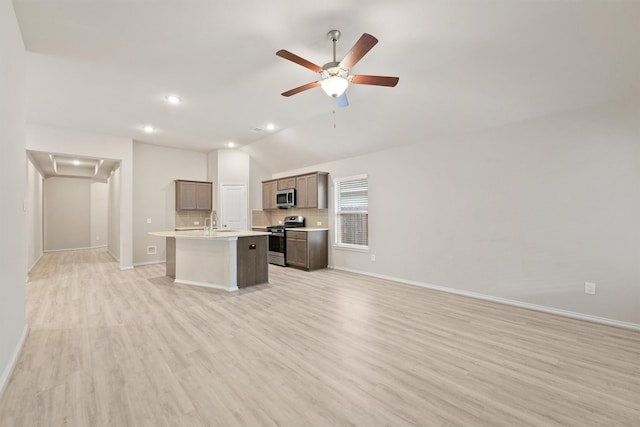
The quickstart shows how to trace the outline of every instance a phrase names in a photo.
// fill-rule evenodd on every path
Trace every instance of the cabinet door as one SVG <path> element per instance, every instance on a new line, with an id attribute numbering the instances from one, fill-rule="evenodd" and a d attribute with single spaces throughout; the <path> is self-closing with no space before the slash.
<path id="1" fill-rule="evenodd" d="M 248 237 L 239 237 L 237 243 L 237 284 L 239 288 L 252 285 L 268 282 L 268 264 L 267 260 L 268 242 L 268 236 L 250 236 Z"/>
<path id="2" fill-rule="evenodd" d="M 307 202 L 306 207 L 311 208 L 318 208 L 318 179 L 316 174 L 306 176 L 306 180 L 307 196 L 306 194 Z"/>
<path id="3" fill-rule="evenodd" d="M 194 210 L 197 208 L 196 199 L 196 188 L 195 183 L 190 182 L 176 181 L 176 194 L 177 210 Z"/>
<path id="4" fill-rule="evenodd" d="M 286 244 L 286 263 L 291 265 L 300 267 L 307 268 L 307 241 L 300 239 L 295 239 L 287 237 Z"/>
<path id="5" fill-rule="evenodd" d="M 211 183 L 195 183 L 195 189 L 196 209 L 208 211 L 212 210 L 212 187 Z"/>
<path id="6" fill-rule="evenodd" d="M 262 185 L 262 205 L 264 210 L 269 209 L 275 209 L 275 197 L 277 182 L 273 181 L 271 182 L 264 182 Z"/>
<path id="7" fill-rule="evenodd" d="M 328 173 L 316 173 L 317 185 L 317 191 L 318 209 L 328 209 Z"/>
<path id="8" fill-rule="evenodd" d="M 293 178 L 287 178 L 278 180 L 277 183 L 277 190 L 283 190 L 288 189 L 295 188 L 296 182 L 295 183 L 295 178 L 291 177 Z"/>
<path id="9" fill-rule="evenodd" d="M 311 231 L 307 233 L 307 250 L 308 254 L 307 269 L 312 270 L 326 268 L 328 264 L 328 231 L 324 230 L 318 230 L 316 231 Z"/>
<path id="10" fill-rule="evenodd" d="M 301 177 L 296 177 L 296 186 L 295 184 L 296 192 L 296 207 L 300 208 L 304 208 L 308 207 L 308 185 L 306 175 Z"/>

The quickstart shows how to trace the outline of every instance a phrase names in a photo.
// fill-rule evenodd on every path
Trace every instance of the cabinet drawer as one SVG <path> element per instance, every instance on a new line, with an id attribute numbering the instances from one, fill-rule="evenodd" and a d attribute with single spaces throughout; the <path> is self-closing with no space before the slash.
<path id="1" fill-rule="evenodd" d="M 288 230 L 287 229 L 286 234 L 287 239 L 307 240 L 307 233 L 303 231 L 292 231 Z"/>

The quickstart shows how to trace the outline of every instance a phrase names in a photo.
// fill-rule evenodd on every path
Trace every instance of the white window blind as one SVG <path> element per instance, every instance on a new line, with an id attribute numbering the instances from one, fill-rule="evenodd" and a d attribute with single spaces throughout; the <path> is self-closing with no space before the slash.
<path id="1" fill-rule="evenodd" d="M 343 178 L 334 180 L 335 186 L 335 193 L 336 201 L 335 205 L 336 217 L 336 244 L 347 247 L 351 247 L 359 249 L 368 249 L 368 178 L 365 174 L 359 176 Z"/>

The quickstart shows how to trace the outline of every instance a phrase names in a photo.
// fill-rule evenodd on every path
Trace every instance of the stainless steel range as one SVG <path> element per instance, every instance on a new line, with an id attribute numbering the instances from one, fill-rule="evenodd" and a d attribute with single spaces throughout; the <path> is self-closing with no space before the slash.
<path id="1" fill-rule="evenodd" d="M 302 216 L 286 216 L 283 225 L 275 225 L 267 227 L 267 231 L 272 232 L 269 236 L 268 261 L 269 263 L 282 266 L 286 266 L 286 228 L 297 228 L 305 226 L 305 218 Z"/>

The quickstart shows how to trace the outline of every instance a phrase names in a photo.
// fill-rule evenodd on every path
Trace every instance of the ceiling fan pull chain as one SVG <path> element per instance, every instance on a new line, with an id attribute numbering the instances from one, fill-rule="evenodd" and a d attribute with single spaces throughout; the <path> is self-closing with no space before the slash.
<path id="1" fill-rule="evenodd" d="M 333 127 L 335 130 L 336 126 L 336 121 L 335 112 L 336 114 L 335 110 L 332 111 L 333 115 Z"/>

